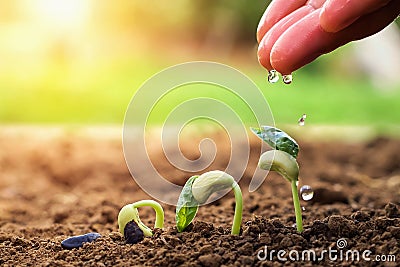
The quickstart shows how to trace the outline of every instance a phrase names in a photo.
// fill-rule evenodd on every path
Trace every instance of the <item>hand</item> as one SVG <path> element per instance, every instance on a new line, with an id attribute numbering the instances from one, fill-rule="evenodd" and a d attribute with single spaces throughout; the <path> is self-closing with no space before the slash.
<path id="1" fill-rule="evenodd" d="M 375 34 L 391 23 L 400 13 L 400 0 L 277 0 L 273 0 L 261 19 L 257 31 L 257 39 L 259 43 L 258 54 L 259 61 L 268 71 L 273 69 L 283 74 L 289 74 L 314 60 L 321 55 L 328 53 L 345 44 Z"/>

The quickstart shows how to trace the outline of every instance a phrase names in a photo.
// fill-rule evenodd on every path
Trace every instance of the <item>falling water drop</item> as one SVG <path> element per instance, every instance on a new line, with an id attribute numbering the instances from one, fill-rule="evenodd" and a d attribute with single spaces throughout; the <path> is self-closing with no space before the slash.
<path id="1" fill-rule="evenodd" d="M 312 186 L 307 185 L 303 185 L 300 189 L 300 193 L 301 195 L 303 200 L 308 201 L 312 199 L 314 195 L 314 192 L 312 188 L 310 187 Z"/>
<path id="2" fill-rule="evenodd" d="M 298 121 L 298 125 L 300 126 L 304 126 L 305 124 L 305 120 L 307 116 L 308 115 L 304 114 L 302 116 Z"/>
<path id="3" fill-rule="evenodd" d="M 279 76 L 276 70 L 270 70 L 268 73 L 268 82 L 272 83 L 276 83 L 279 79 Z"/>
<path id="4" fill-rule="evenodd" d="M 306 210 L 305 207 L 302 207 L 302 211 L 305 211 Z"/>
<path id="5" fill-rule="evenodd" d="M 292 79 L 293 79 L 291 74 L 287 74 L 289 75 L 283 75 L 283 82 L 286 84 L 290 84 L 292 83 Z"/>

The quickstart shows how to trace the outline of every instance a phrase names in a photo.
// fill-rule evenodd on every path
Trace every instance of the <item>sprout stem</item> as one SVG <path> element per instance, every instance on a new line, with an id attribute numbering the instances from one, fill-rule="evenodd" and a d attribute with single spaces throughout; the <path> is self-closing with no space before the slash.
<path id="1" fill-rule="evenodd" d="M 194 180 L 192 187 L 192 191 L 193 197 L 199 204 L 204 204 L 210 196 L 214 193 L 218 191 L 227 189 L 231 188 L 234 192 L 235 198 L 235 210 L 231 232 L 232 235 L 239 235 L 241 226 L 243 205 L 242 193 L 240 188 L 238 184 L 231 175 L 221 171 L 216 170 L 204 173 Z"/>
<path id="2" fill-rule="evenodd" d="M 296 184 L 298 180 L 299 167 L 295 158 L 286 152 L 277 150 L 269 150 L 261 155 L 258 166 L 262 169 L 267 170 L 276 171 L 291 183 L 292 193 L 295 212 L 296 222 L 298 232 L 303 232 L 302 217 L 302 213 Z"/>
<path id="3" fill-rule="evenodd" d="M 121 234 L 124 234 L 124 230 L 127 223 L 134 220 L 138 226 L 143 232 L 145 236 L 152 236 L 153 234 L 150 228 L 145 225 L 141 222 L 137 208 L 145 206 L 149 206 L 153 208 L 156 213 L 156 217 L 155 224 L 154 228 L 163 228 L 164 220 L 164 212 L 160 204 L 153 200 L 142 200 L 140 201 L 126 205 L 121 209 L 118 215 L 118 223 Z"/>
<path id="4" fill-rule="evenodd" d="M 298 233 L 303 231 L 302 218 L 302 213 L 299 198 L 298 193 L 297 182 L 296 180 L 292 180 L 291 183 L 292 192 L 294 207 L 295 211 L 296 223 Z"/>
<path id="5" fill-rule="evenodd" d="M 133 203 L 133 207 L 136 208 L 145 206 L 149 206 L 153 208 L 156 214 L 155 224 L 154 228 L 158 228 L 163 229 L 164 221 L 164 212 L 162 206 L 157 202 L 153 200 L 143 200 Z"/>
<path id="6" fill-rule="evenodd" d="M 242 197 L 242 193 L 239 186 L 235 181 L 232 185 L 233 190 L 234 192 L 236 205 L 235 206 L 235 210 L 232 228 L 231 233 L 233 235 L 238 235 L 240 234 L 240 230 L 242 219 L 243 202 Z"/>

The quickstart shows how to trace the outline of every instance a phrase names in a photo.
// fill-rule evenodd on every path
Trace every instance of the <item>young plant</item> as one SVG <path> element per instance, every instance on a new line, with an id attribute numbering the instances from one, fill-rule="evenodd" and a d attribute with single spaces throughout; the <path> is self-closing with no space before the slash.
<path id="1" fill-rule="evenodd" d="M 164 213 L 163 209 L 161 205 L 155 201 L 151 200 L 142 200 L 140 201 L 126 205 L 121 209 L 118 215 L 118 220 L 119 230 L 123 236 L 124 234 L 126 225 L 133 220 L 144 234 L 144 236 L 152 236 L 153 234 L 151 229 L 141 222 L 139 217 L 139 213 L 137 208 L 147 206 L 152 207 L 155 211 L 156 215 L 155 224 L 154 228 L 158 228 L 162 229 L 164 222 Z"/>
<path id="2" fill-rule="evenodd" d="M 231 231 L 231 235 L 239 235 L 241 226 L 243 205 L 242 194 L 239 186 L 232 176 L 222 171 L 210 171 L 198 176 L 191 176 L 186 183 L 179 197 L 176 209 L 176 224 L 178 232 L 182 232 L 193 220 L 197 212 L 199 205 L 204 204 L 213 193 L 226 189 L 232 188 L 234 192 L 236 202 L 233 223 Z"/>
<path id="3" fill-rule="evenodd" d="M 260 138 L 275 149 L 266 152 L 261 155 L 258 165 L 261 169 L 275 171 L 291 183 L 292 194 L 295 212 L 297 231 L 302 232 L 303 231 L 302 216 L 301 208 L 298 193 L 298 183 L 299 167 L 296 158 L 299 151 L 299 147 L 295 140 L 281 130 L 273 127 L 263 126 L 260 128 L 251 128 L 252 131 Z"/>

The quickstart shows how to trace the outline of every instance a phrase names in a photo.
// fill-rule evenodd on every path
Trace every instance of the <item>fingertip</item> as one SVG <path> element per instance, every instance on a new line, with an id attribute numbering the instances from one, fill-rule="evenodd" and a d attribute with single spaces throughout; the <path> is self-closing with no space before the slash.
<path id="1" fill-rule="evenodd" d="M 318 23 L 319 15 L 319 10 L 316 10 L 302 19 L 302 20 L 295 24 L 286 31 L 283 34 L 276 42 L 272 48 L 270 54 L 270 60 L 272 68 L 284 75 L 288 75 L 317 58 L 317 57 L 323 53 L 321 52 L 329 39 L 328 34 L 323 32 Z"/>
<path id="2" fill-rule="evenodd" d="M 335 7 L 331 7 L 330 2 L 326 2 L 328 3 L 322 7 L 321 10 L 319 18 L 319 22 L 321 26 L 322 29 L 326 32 L 330 33 L 334 33 L 338 32 L 342 30 L 350 25 L 360 17 L 350 17 L 346 15 L 346 11 L 342 12 L 341 8 Z"/>
<path id="3" fill-rule="evenodd" d="M 257 38 L 257 42 L 260 43 L 263 37 L 266 33 L 268 31 L 267 26 L 265 23 L 266 18 L 265 18 L 267 15 L 267 10 L 266 10 L 261 18 L 257 27 L 256 38 Z"/>
<path id="4" fill-rule="evenodd" d="M 279 48 L 279 45 L 278 48 L 274 48 L 271 52 L 271 68 L 277 71 L 283 75 L 288 75 L 297 69 L 291 64 L 291 62 L 290 55 L 284 50 Z"/>
<path id="5" fill-rule="evenodd" d="M 346 20 L 341 18 L 342 24 L 338 23 L 324 24 L 325 28 L 321 25 L 322 9 L 318 9 L 306 16 L 283 32 L 283 33 L 276 41 L 271 49 L 269 59 L 272 68 L 284 75 L 289 74 L 314 60 L 323 54 L 328 53 L 341 46 L 351 41 L 360 39 L 373 34 L 384 28 L 387 25 L 400 13 L 400 3 L 396 0 L 375 12 L 363 16 L 350 26 L 336 33 L 331 32 L 336 31 L 344 25 Z M 325 9 L 325 17 L 329 9 Z M 347 14 L 347 18 L 354 17 Z"/>
<path id="6" fill-rule="evenodd" d="M 304 6 L 307 0 L 274 0 L 269 4 L 260 20 L 257 29 L 257 33 L 256 35 L 258 43 L 260 43 L 265 34 L 278 22 L 285 17 L 294 11 Z"/>
<path id="7" fill-rule="evenodd" d="M 323 30 L 327 32 L 333 33 L 338 31 L 337 27 L 336 27 L 334 22 L 334 18 L 332 15 L 332 11 L 331 13 L 325 4 L 321 9 L 321 12 L 319 18 L 320 24 Z"/>
<path id="8" fill-rule="evenodd" d="M 257 53 L 259 63 L 266 69 L 268 70 L 272 70 L 272 67 L 270 61 L 270 53 L 271 49 L 270 48 L 268 49 L 265 44 L 264 37 L 260 42 Z"/>
<path id="9" fill-rule="evenodd" d="M 346 28 L 351 25 L 361 17 L 367 14 L 369 14 L 387 5 L 391 0 L 383 0 L 379 1 L 373 0 L 329 0 L 326 1 L 321 10 L 320 17 L 320 24 L 322 29 L 327 32 L 331 33 L 335 33 L 340 31 Z"/>
<path id="10" fill-rule="evenodd" d="M 260 64 L 270 71 L 274 68 L 271 64 L 271 54 L 272 48 L 279 38 L 284 34 L 286 30 L 309 14 L 313 12 L 313 8 L 307 6 L 303 6 L 282 19 L 266 32 L 262 38 L 259 44 L 258 51 L 258 57 Z"/>

